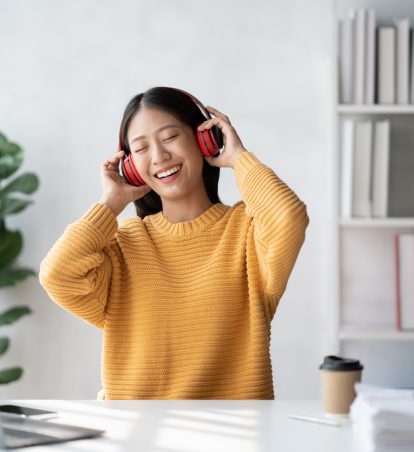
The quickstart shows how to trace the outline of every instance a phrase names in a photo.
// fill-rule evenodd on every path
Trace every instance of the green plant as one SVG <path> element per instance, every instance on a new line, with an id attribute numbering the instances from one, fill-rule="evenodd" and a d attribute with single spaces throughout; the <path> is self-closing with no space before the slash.
<path id="1" fill-rule="evenodd" d="M 10 181 L 3 188 L 2 181 L 8 178 L 18 170 L 23 161 L 23 149 L 15 143 L 9 141 L 4 134 L 0 133 L 0 287 L 13 286 L 31 276 L 38 275 L 34 270 L 16 266 L 16 260 L 23 247 L 23 236 L 18 230 L 8 230 L 6 226 L 6 216 L 20 212 L 33 202 L 28 199 L 23 199 L 15 196 L 16 193 L 29 195 L 36 191 L 39 185 L 38 177 L 33 173 L 24 173 Z M 25 315 L 32 312 L 27 306 L 17 306 L 0 313 L 0 326 L 12 324 Z M 20 379 L 24 370 L 20 367 L 13 367 L 0 371 L 0 384 L 5 384 Z M 10 340 L 6 337 L 0 337 L 0 355 L 4 354 L 9 348 Z"/>

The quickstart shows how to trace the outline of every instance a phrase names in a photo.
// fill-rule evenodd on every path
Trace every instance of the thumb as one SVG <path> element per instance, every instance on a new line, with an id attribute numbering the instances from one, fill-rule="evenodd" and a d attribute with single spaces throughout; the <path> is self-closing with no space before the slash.
<path id="1" fill-rule="evenodd" d="M 135 195 L 138 199 L 139 198 L 144 196 L 152 190 L 147 184 L 144 185 L 132 187 L 133 189 L 134 197 Z"/>
<path id="2" fill-rule="evenodd" d="M 216 161 L 214 161 L 212 157 L 208 157 L 206 156 L 204 157 L 205 159 L 209 164 L 209 165 L 214 166 L 218 166 L 214 163 L 216 163 Z"/>

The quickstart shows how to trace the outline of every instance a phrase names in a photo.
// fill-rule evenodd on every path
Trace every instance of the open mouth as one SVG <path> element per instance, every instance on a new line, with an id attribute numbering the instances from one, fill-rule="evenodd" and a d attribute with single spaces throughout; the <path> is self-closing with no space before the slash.
<path id="1" fill-rule="evenodd" d="M 156 178 L 162 181 L 166 181 L 171 180 L 177 176 L 180 172 L 182 168 L 183 165 L 181 164 L 177 165 L 173 170 L 173 172 L 167 171 L 164 173 L 159 174 L 161 175 L 155 175 Z"/>

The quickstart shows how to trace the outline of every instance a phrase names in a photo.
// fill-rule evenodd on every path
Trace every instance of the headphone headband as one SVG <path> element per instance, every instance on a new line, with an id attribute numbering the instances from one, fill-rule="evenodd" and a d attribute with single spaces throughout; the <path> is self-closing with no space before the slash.
<path id="1" fill-rule="evenodd" d="M 184 90 L 177 88 L 171 88 L 177 91 L 181 92 L 191 98 L 194 102 L 199 108 L 203 114 L 207 119 L 211 119 L 212 118 L 210 113 L 197 98 L 188 92 Z M 121 150 L 123 146 L 121 134 L 120 130 L 119 137 L 119 143 Z"/>
<path id="2" fill-rule="evenodd" d="M 172 88 L 183 93 L 190 97 L 195 103 L 199 108 L 207 119 L 211 119 L 211 115 L 210 112 L 208 112 L 200 101 L 191 94 L 181 89 L 176 88 Z"/>

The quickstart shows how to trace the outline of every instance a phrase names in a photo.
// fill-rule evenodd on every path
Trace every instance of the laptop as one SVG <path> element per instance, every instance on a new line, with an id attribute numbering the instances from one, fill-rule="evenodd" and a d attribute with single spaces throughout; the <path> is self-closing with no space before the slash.
<path id="1" fill-rule="evenodd" d="M 51 422 L 43 420 L 37 420 L 28 418 L 24 418 L 12 414 L 0 413 L 0 449 L 13 449 L 22 447 L 35 446 L 45 444 L 60 443 L 74 440 L 97 437 L 105 433 L 105 431 Z"/>

